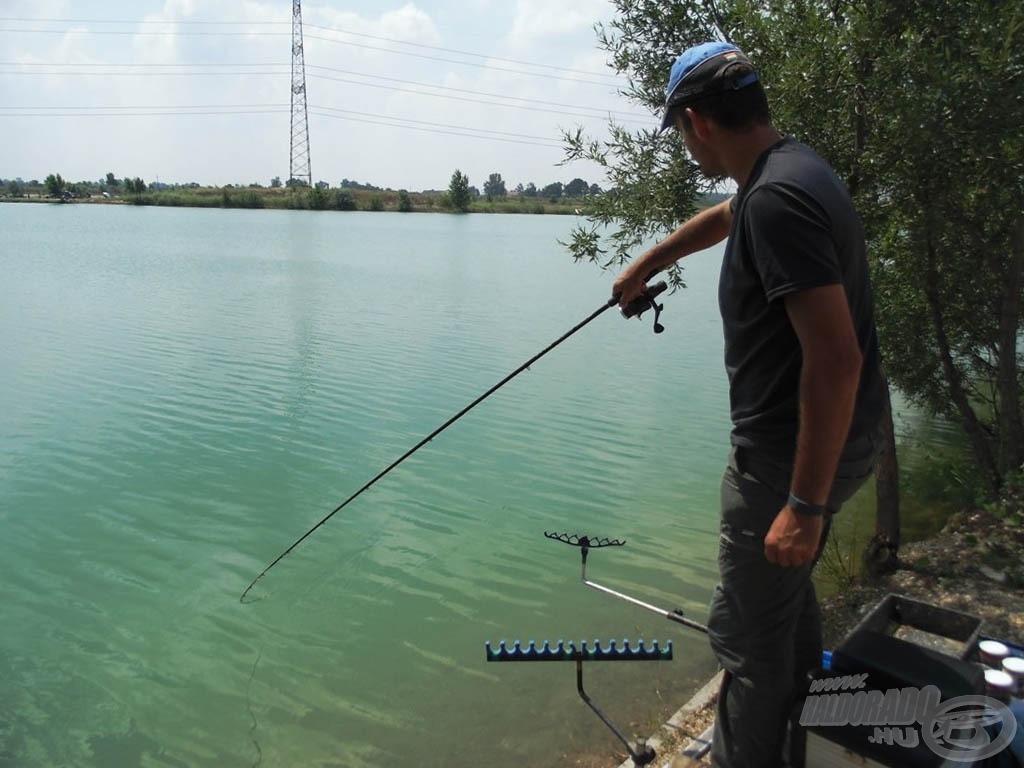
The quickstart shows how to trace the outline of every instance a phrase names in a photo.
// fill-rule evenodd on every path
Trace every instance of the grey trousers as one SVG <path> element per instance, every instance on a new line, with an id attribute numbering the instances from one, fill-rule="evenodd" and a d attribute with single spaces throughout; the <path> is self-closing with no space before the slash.
<path id="1" fill-rule="evenodd" d="M 814 562 L 797 568 L 773 565 L 764 558 L 764 539 L 777 514 L 787 501 L 792 465 L 773 462 L 771 457 L 743 448 L 733 448 L 722 480 L 719 560 L 720 582 L 712 597 L 708 624 L 711 646 L 725 672 L 719 694 L 711 754 L 715 768 L 776 768 L 781 765 L 787 724 L 797 693 L 803 689 L 808 671 L 821 667 L 821 616 L 811 577 Z M 846 446 L 830 496 L 822 545 L 834 513 L 866 482 L 873 470 L 880 442 L 874 438 L 863 438 Z"/>

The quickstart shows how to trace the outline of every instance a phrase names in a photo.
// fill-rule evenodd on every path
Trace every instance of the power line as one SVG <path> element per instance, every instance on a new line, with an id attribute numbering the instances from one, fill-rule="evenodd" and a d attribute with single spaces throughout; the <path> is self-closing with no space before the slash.
<path id="1" fill-rule="evenodd" d="M 556 140 L 543 136 L 534 136 L 525 134 L 487 129 L 469 128 L 465 126 L 418 120 L 410 118 L 393 117 L 358 111 L 315 105 L 316 110 L 329 113 L 322 116 L 332 117 L 336 112 L 339 116 L 352 115 L 362 118 L 383 118 L 393 121 L 401 121 L 394 123 L 399 127 L 408 127 L 400 123 L 406 123 L 468 132 L 467 135 L 474 135 L 479 134 L 483 137 L 491 136 L 498 137 L 510 137 L 522 142 L 535 143 L 527 140 L 534 140 L 552 143 L 556 146 L 561 146 Z"/>
<path id="2" fill-rule="evenodd" d="M 52 110 L 65 109 L 77 110 L 72 112 L 41 111 L 37 112 L 19 111 L 7 113 L 0 111 L 0 118 L 31 117 L 128 117 L 155 116 L 194 116 L 227 115 L 280 114 L 289 114 L 289 108 L 286 104 L 283 108 L 275 109 L 251 110 L 164 111 L 162 107 L 154 107 L 155 111 L 142 112 L 138 111 L 115 112 L 111 111 L 99 111 L 112 108 L 92 108 L 95 111 L 83 111 L 91 108 L 62 107 L 45 108 L 35 107 L 30 109 Z M 2 110 L 16 110 L 29 108 L 14 108 L 6 107 Z"/>
<path id="3" fill-rule="evenodd" d="M 616 115 L 621 122 L 649 123 L 650 118 L 624 112 L 524 97 L 445 86 L 309 64 L 307 69 L 316 70 L 310 74 L 315 79 L 439 98 L 444 98 L 473 103 L 587 119 L 599 119 Z M 39 63 L 24 66 L 47 67 L 62 67 L 57 71 L 0 71 L 0 75 L 74 75 L 99 77 L 122 76 L 167 77 L 213 75 L 265 75 L 282 76 L 287 70 L 271 71 L 223 71 L 123 72 L 111 71 L 112 67 L 122 67 L 130 70 L 169 67 L 259 67 L 265 64 L 198 64 L 194 65 L 130 64 L 105 65 L 101 64 L 74 64 Z M 319 71 L 349 74 L 359 77 L 414 87 L 408 88 L 319 74 Z M 91 71 L 81 72 L 67 71 L 66 67 L 87 67 Z M 0 62 L 0 66 L 22 66 L 11 62 Z M 429 93 L 416 88 L 425 88 L 441 92 Z M 564 109 L 553 109 L 548 106 L 566 107 Z"/>
<path id="4" fill-rule="evenodd" d="M 314 25 L 307 25 L 312 28 L 360 37 L 444 52 L 502 62 L 549 69 L 588 76 L 614 78 L 614 76 L 601 73 L 597 73 L 560 66 L 527 61 L 442 47 L 407 41 L 337 28 Z"/>
<path id="5" fill-rule="evenodd" d="M 0 105 L 0 111 L 23 110 L 125 110 L 152 109 L 185 110 L 196 109 L 246 109 L 289 108 L 289 103 L 267 103 L 263 104 L 185 105 L 155 105 L 77 106 L 64 105 L 58 106 L 20 106 Z"/>
<path id="6" fill-rule="evenodd" d="M 324 80 L 348 83 L 368 87 L 385 89 L 390 91 L 437 97 L 461 101 L 514 109 L 589 119 L 599 119 L 602 115 L 577 113 L 541 107 L 535 107 L 504 103 L 446 94 L 431 94 L 411 89 L 371 83 L 364 83 L 343 78 L 338 78 L 314 73 L 310 76 L 318 80 Z M 649 118 L 647 121 L 631 120 L 631 122 L 650 122 Z M 503 98 L 514 99 L 514 97 L 499 97 Z M 524 101 L 534 101 L 525 98 Z"/>
<path id="7" fill-rule="evenodd" d="M 571 68 L 516 59 L 402 40 L 395 38 L 358 32 L 340 28 L 306 23 L 304 27 L 330 32 L 448 53 L 539 68 L 549 69 L 570 73 L 614 79 L 616 75 L 610 75 Z M 286 22 L 266 21 L 238 22 L 234 21 L 138 20 L 33 18 L 15 17 L 0 17 L 0 23 L 23 23 L 27 22 L 46 23 L 142 24 L 183 25 L 257 26 L 282 26 Z M 121 34 L 131 34 L 131 32 L 121 32 Z"/>
<path id="8" fill-rule="evenodd" d="M 594 119 L 598 116 L 549 109 L 491 102 L 483 100 L 452 96 L 436 95 L 441 98 L 447 98 L 505 108 L 546 113 L 586 119 Z M 105 107 L 100 105 L 86 106 L 32 106 L 28 107 L 6 106 L 0 106 L 0 112 L 15 110 L 104 110 L 135 109 L 135 107 Z M 151 109 L 189 109 L 194 107 L 184 106 L 169 106 L 154 105 L 144 108 Z M 355 83 L 362 86 L 383 88 L 388 87 L 371 84 Z M 420 92 L 403 89 L 391 89 L 416 94 Z M 314 75 L 316 79 L 334 80 L 336 78 L 324 78 Z M 433 94 L 421 94 L 419 95 L 436 96 Z M 322 106 L 324 110 L 332 107 Z M 389 117 L 384 115 L 378 115 L 378 117 Z M 393 118 L 400 120 L 405 118 Z"/>
<path id="9" fill-rule="evenodd" d="M 330 43 L 405 56 L 495 71 L 500 71 L 522 76 L 542 78 L 585 85 L 590 85 L 607 88 L 615 85 L 614 81 L 607 80 L 603 82 L 573 77 L 567 77 L 539 72 L 531 72 L 505 67 L 399 50 L 316 35 L 304 35 L 308 39 L 314 39 Z M 103 35 L 170 36 L 223 36 L 240 37 L 263 36 L 283 36 L 289 33 L 279 32 L 231 32 L 175 31 L 101 30 L 88 30 L 89 34 Z M 8 33 L 29 34 L 65 34 L 71 30 L 19 29 L 0 29 L 0 34 Z M 480 57 L 485 55 L 467 52 L 461 55 Z M 587 73 L 590 77 L 609 77 L 606 75 Z M 561 69 L 547 65 L 531 65 L 537 67 Z"/>
<path id="10" fill-rule="evenodd" d="M 73 117 L 175 117 L 233 115 L 290 114 L 290 104 L 248 105 L 180 105 L 169 107 L 143 105 L 110 107 L 22 107 L 0 106 L 0 119 L 26 117 L 38 118 Z M 437 134 L 498 141 L 559 149 L 563 147 L 557 139 L 540 136 L 404 118 L 309 104 L 309 111 L 316 116 Z"/>
<path id="11" fill-rule="evenodd" d="M 648 118 L 620 110 L 605 110 L 600 108 L 543 100 L 522 96 L 515 96 L 440 85 L 319 65 L 308 64 L 307 68 L 405 84 L 428 88 L 510 100 L 587 110 L 603 114 L 617 114 L 630 118 L 648 120 Z M 22 62 L 0 61 L 0 67 L 29 67 L 107 69 L 119 68 L 132 69 L 248 67 L 286 67 L 284 62 L 224 63 L 166 64 L 144 63 L 112 63 Z M 102 76 L 123 73 L 111 72 L 70 72 L 63 69 L 55 72 L 14 70 L 0 73 L 7 75 L 33 75 L 76 74 Z M 228 74 L 282 74 L 273 71 L 260 73 L 241 73 L 233 72 Z M 136 73 L 143 75 L 168 75 L 180 73 Z M 214 74 L 203 72 L 181 73 L 182 74 Z M 363 84 L 356 81 L 338 80 L 344 82 Z"/>
<path id="12" fill-rule="evenodd" d="M 546 143 L 523 139 L 505 138 L 480 134 L 475 132 L 468 132 L 429 128 L 412 125 L 400 125 L 395 123 L 361 118 L 352 118 L 318 112 L 315 108 L 311 108 L 315 114 L 321 117 L 400 128 L 404 130 L 410 130 L 437 134 L 489 140 L 502 142 L 537 146 L 554 149 L 561 149 L 562 145 L 555 143 Z"/>
<path id="13" fill-rule="evenodd" d="M 589 119 L 618 114 L 628 121 L 628 113 L 538 99 L 470 90 L 323 66 L 310 65 L 316 79 L 421 95 Z M 323 42 L 460 65 L 579 84 L 611 87 L 611 76 L 394 39 L 323 26 L 308 25 L 314 29 L 486 61 L 481 63 L 313 35 L 305 35 Z M 153 77 L 218 75 L 241 76 L 283 76 L 284 62 L 184 64 L 97 64 L 0 62 L 1 67 L 16 67 L 0 75 L 114 76 Z M 253 115 L 277 115 L 289 112 L 289 104 L 243 104 L 157 105 L 0 107 L 0 118 L 37 117 L 167 117 Z M 559 139 L 512 132 L 478 128 L 310 104 L 308 110 L 317 117 L 396 128 L 402 130 L 528 145 L 552 149 L 564 149 Z M 0 33 L 50 34 L 83 31 L 93 34 L 165 36 L 191 35 L 208 36 L 285 36 L 286 32 L 264 31 L 132 30 L 0 29 Z M 195 22 L 127 21 L 72 19 L 33 19 L 37 22 L 117 24 L 216 25 L 234 27 L 280 25 L 284 22 Z M 609 78 L 606 83 L 549 73 L 557 72 Z M 323 73 L 347 74 L 364 80 L 333 77 Z M 29 19 L 0 18 L 0 23 L 25 22 Z M 57 69 L 57 71 L 25 71 L 29 68 Z M 494 61 L 517 66 L 513 68 L 494 65 Z M 524 71 L 524 67 L 549 72 Z"/>
<path id="14" fill-rule="evenodd" d="M 563 107 L 573 109 L 587 110 L 598 113 L 595 117 L 612 114 L 625 116 L 625 119 L 642 120 L 647 123 L 651 118 L 616 110 L 605 110 L 595 107 L 569 104 L 525 97 L 478 91 L 448 86 L 442 86 L 379 75 L 374 75 L 324 66 L 310 65 L 311 69 L 347 74 L 374 79 L 448 91 L 528 103 Z M 344 82 L 353 82 L 357 84 L 363 84 L 356 81 L 338 80 Z M 560 114 L 572 114 L 560 112 Z"/>
<path id="15" fill-rule="evenodd" d="M 131 68 L 169 68 L 192 67 L 208 67 L 212 68 L 233 66 L 234 67 L 268 67 L 273 66 L 288 67 L 288 62 L 265 62 L 243 63 L 219 62 L 197 63 L 139 63 L 135 62 L 121 63 L 112 62 L 108 63 L 84 62 L 28 62 L 9 61 L 0 62 L 0 66 L 25 67 L 72 67 L 93 68 L 108 67 Z"/>
<path id="16" fill-rule="evenodd" d="M 215 36 L 240 37 L 263 36 L 289 36 L 289 32 L 229 31 L 173 31 L 169 30 L 157 31 L 123 30 L 100 30 L 64 29 L 0 29 L 0 34 L 48 34 L 87 33 L 93 35 L 139 36 L 196 36 L 211 37 Z"/>
<path id="17" fill-rule="evenodd" d="M 614 83 L 606 82 L 600 82 L 537 72 L 525 72 L 507 67 L 489 65 L 466 61 L 405 51 L 397 51 L 367 44 L 344 41 L 313 35 L 308 35 L 309 38 L 363 49 L 381 51 L 406 56 L 484 69 L 553 80 L 578 84 L 592 85 L 606 88 L 614 85 Z"/>
<path id="18" fill-rule="evenodd" d="M 265 75 L 280 76 L 289 72 L 287 68 L 280 71 L 222 71 L 200 72 L 119 72 L 115 71 L 63 72 L 38 71 L 32 72 L 16 71 L 0 72 L 1 75 L 53 76 L 58 75 L 62 77 L 71 76 L 104 77 L 114 77 L 118 76 L 133 77 L 160 77 L 193 76 L 212 75 L 216 76 L 259 75 Z"/>

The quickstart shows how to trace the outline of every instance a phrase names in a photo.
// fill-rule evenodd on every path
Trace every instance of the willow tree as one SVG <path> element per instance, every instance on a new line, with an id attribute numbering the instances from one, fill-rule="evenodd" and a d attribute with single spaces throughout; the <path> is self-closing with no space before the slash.
<path id="1" fill-rule="evenodd" d="M 871 108 L 871 131 L 866 152 L 863 196 L 873 212 L 877 259 L 875 278 L 881 298 L 880 328 L 886 345 L 889 375 L 914 401 L 961 424 L 988 495 L 995 496 L 1009 474 L 1019 471 L 1024 457 L 1024 431 L 1021 419 L 1021 294 L 1024 259 L 1024 8 L 1019 3 L 958 1 L 901 3 L 898 12 L 882 2 L 859 23 L 876 40 L 874 46 L 861 45 L 861 58 L 880 50 L 864 67 Z"/>
<path id="2" fill-rule="evenodd" d="M 1007 474 L 1019 470 L 1024 456 L 1020 394 L 1021 282 L 1024 248 L 1024 9 L 1004 0 L 908 0 L 895 5 L 881 0 L 722 0 L 676 0 L 668 2 L 617 0 L 614 20 L 597 28 L 599 45 L 608 53 L 610 66 L 628 79 L 622 95 L 652 112 L 652 129 L 631 132 L 613 123 L 607 141 L 595 141 L 579 131 L 565 135 L 567 162 L 586 158 L 603 166 L 614 190 L 593 203 L 589 222 L 576 228 L 569 245 L 572 256 L 616 268 L 646 239 L 667 233 L 691 214 L 700 193 L 707 190 L 677 136 L 656 134 L 654 115 L 661 110 L 670 65 L 681 50 L 705 40 L 726 37 L 745 49 L 762 72 L 778 128 L 807 142 L 828 159 L 846 182 L 865 223 L 876 294 L 876 311 L 886 371 L 896 386 L 914 402 L 961 424 L 987 491 L 994 496 Z M 898 542 L 898 498 L 893 447 L 879 482 L 879 539 L 893 549 Z"/>
<path id="3" fill-rule="evenodd" d="M 847 181 L 866 225 L 877 297 L 877 318 L 888 376 L 913 402 L 960 425 L 987 495 L 996 496 L 1007 475 L 1020 471 L 1024 453 L 1020 389 L 1021 279 L 1024 268 L 1024 78 L 1024 6 L 999 0 L 910 0 L 895 4 L 878 0 L 856 2 L 787 2 L 735 4 L 733 18 L 745 37 L 761 48 L 780 123 L 824 152 Z"/>

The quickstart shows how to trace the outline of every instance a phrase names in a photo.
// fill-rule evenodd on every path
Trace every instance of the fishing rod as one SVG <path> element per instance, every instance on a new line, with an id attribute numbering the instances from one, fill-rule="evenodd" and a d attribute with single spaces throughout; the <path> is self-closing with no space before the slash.
<path id="1" fill-rule="evenodd" d="M 251 590 L 270 570 L 345 507 L 407 459 L 457 421 L 476 406 L 528 368 L 537 361 L 605 312 L 619 303 L 619 295 L 615 294 L 590 315 L 517 368 L 431 432 L 338 505 L 284 550 L 252 580 L 240 596 L 240 603 L 255 602 L 247 598 Z M 647 286 L 644 292 L 621 310 L 625 318 L 639 317 L 649 309 L 654 308 L 654 333 L 659 334 L 665 329 L 658 321 L 664 306 L 653 300 L 667 289 L 667 284 L 663 281 Z"/>

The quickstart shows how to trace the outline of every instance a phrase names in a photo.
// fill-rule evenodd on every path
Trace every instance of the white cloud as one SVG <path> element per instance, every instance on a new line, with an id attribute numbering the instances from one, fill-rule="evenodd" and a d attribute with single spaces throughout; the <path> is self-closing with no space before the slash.
<path id="1" fill-rule="evenodd" d="M 387 37 L 414 42 L 434 44 L 439 44 L 442 38 L 431 17 L 410 3 L 397 10 L 384 13 L 379 19 L 376 25 L 380 35 Z"/>
<path id="2" fill-rule="evenodd" d="M 5 14 L 25 18 L 35 18 L 42 19 L 67 15 L 70 10 L 70 0 L 32 0 L 20 2 L 8 2 L 3 8 Z"/>
<path id="3" fill-rule="evenodd" d="M 517 0 L 514 19 L 505 40 L 512 50 L 529 50 L 554 38 L 570 36 L 580 40 L 588 36 L 596 43 L 593 28 L 596 21 L 608 18 L 610 5 L 606 0 L 562 0 L 556 3 L 549 0 Z"/>
<path id="4" fill-rule="evenodd" d="M 383 47 L 388 46 L 390 40 L 435 45 L 440 44 L 442 38 L 431 16 L 417 7 L 414 3 L 409 3 L 397 9 L 386 11 L 378 16 L 366 16 L 347 11 L 340 11 L 327 7 L 320 8 L 314 7 L 311 12 L 304 11 L 304 22 L 334 28 L 340 31 L 353 33 L 357 36 L 372 36 L 388 39 L 366 42 Z M 332 35 L 340 40 L 352 40 L 353 38 L 344 34 Z"/>

